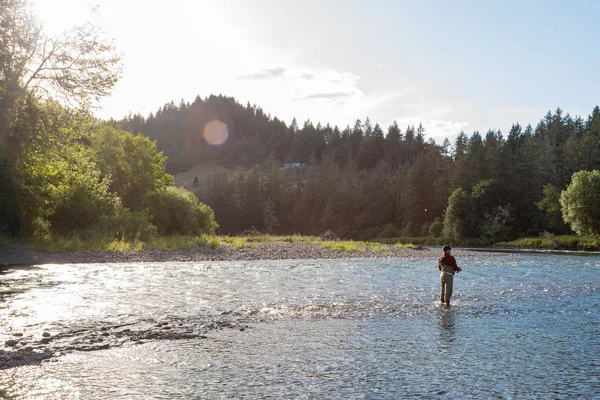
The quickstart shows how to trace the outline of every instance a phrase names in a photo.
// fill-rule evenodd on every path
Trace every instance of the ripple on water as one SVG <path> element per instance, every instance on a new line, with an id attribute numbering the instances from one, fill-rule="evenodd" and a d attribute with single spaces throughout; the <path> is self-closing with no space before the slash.
<path id="1" fill-rule="evenodd" d="M 600 367 L 595 356 L 600 353 L 599 263 L 578 257 L 521 255 L 501 257 L 471 257 L 461 263 L 465 271 L 456 276 L 453 305 L 448 309 L 437 302 L 439 284 L 435 261 L 359 260 L 299 260 L 244 262 L 66 265 L 1 270 L 0 278 L 0 322 L 3 342 L 12 337 L 20 343 L 0 356 L 23 356 L 27 365 L 28 352 L 49 351 L 56 356 L 49 362 L 0 371 L 0 395 L 9 398 L 51 397 L 140 398 L 248 397 L 253 398 L 311 397 L 408 398 L 412 397 L 489 398 L 591 397 L 600 392 Z M 42 332 L 50 333 L 47 343 L 42 343 Z"/>

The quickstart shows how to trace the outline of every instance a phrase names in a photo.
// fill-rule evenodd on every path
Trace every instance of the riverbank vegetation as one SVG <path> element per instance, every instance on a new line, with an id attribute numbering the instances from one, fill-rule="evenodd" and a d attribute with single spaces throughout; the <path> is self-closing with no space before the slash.
<path id="1" fill-rule="evenodd" d="M 293 120 L 289 125 L 256 106 L 223 96 L 196 97 L 193 102 L 168 103 L 146 116 L 134 114 L 119 121 L 100 121 L 90 114 L 94 101 L 109 94 L 120 74 L 121 60 L 115 48 L 90 24 L 74 28 L 72 34 L 49 38 L 30 12 L 27 0 L 6 1 L 0 33 L 0 186 L 0 245 L 16 238 L 48 248 L 98 248 L 119 250 L 221 243 L 242 247 L 259 243 L 258 238 L 208 239 L 216 234 L 237 236 L 250 230 L 281 235 L 295 241 L 315 237 L 328 230 L 337 238 L 354 241 L 325 246 L 362 248 L 357 241 L 437 246 L 445 242 L 478 247 L 537 235 L 599 234 L 600 162 L 600 108 L 596 106 L 586 118 L 565 114 L 560 108 L 546 114 L 535 126 L 515 123 L 507 133 L 492 129 L 486 132 L 460 133 L 454 142 L 428 140 L 423 125 L 400 127 L 395 121 L 386 128 L 365 118 L 345 127 Z M 186 179 L 173 179 L 180 172 Z"/>
<path id="2" fill-rule="evenodd" d="M 430 237 L 420 240 L 437 245 L 443 241 L 479 246 L 550 232 L 556 235 L 572 234 L 571 226 L 564 221 L 560 199 L 576 171 L 600 169 L 600 108 L 595 107 L 587 118 L 569 116 L 560 109 L 548 113 L 534 126 L 515 123 L 507 133 L 496 130 L 468 135 L 462 131 L 452 144 L 447 140 L 440 144 L 428 139 L 422 126 L 399 127 L 395 122 L 386 129 L 366 118 L 344 128 L 306 121 L 300 125 L 295 121 L 288 125 L 253 105 L 243 106 L 230 97 L 210 96 L 205 99 L 198 97 L 191 103 L 169 103 L 147 116 L 134 115 L 120 121 L 124 129 L 149 136 L 169 158 L 168 170 L 174 173 L 182 171 L 182 183 L 215 211 L 221 234 L 237 235 L 253 227 L 261 231 L 288 234 L 318 235 L 328 229 L 345 239 L 372 240 L 399 237 Z M 196 128 L 216 119 L 222 121 L 228 128 L 227 140 L 219 146 L 207 144 Z"/>
<path id="3" fill-rule="evenodd" d="M 590 236 L 581 236 L 563 235 L 557 236 L 547 233 L 546 233 L 538 237 L 533 237 L 523 238 L 507 242 L 501 242 L 494 245 L 494 247 L 505 248 L 538 249 L 569 250 L 577 250 L 596 251 L 600 250 L 600 240 L 598 237 Z"/>
<path id="4" fill-rule="evenodd" d="M 324 240 L 318 237 L 295 235 L 286 236 L 282 235 L 262 235 L 233 236 L 223 236 L 205 235 L 195 236 L 175 235 L 150 238 L 145 240 L 138 238 L 125 238 L 115 239 L 104 236 L 98 236 L 94 238 L 82 238 L 76 235 L 68 237 L 59 236 L 48 239 L 37 240 L 33 244 L 34 250 L 50 253 L 61 252 L 84 251 L 88 250 L 97 251 L 132 251 L 155 250 L 167 250 L 184 249 L 198 247 L 205 247 L 216 249 L 221 246 L 229 246 L 235 250 L 249 247 L 257 248 L 258 244 L 306 244 L 317 245 L 322 248 L 345 252 L 359 251 L 384 252 L 391 247 L 398 248 L 413 248 L 411 244 L 396 243 L 393 247 L 381 243 L 349 240 Z"/>
<path id="5" fill-rule="evenodd" d="M 116 123 L 98 120 L 92 116 L 90 107 L 98 98 L 108 95 L 120 75 L 120 57 L 110 42 L 103 39 L 93 24 L 78 25 L 63 35 L 49 37 L 44 33 L 42 25 L 32 16 L 29 1 L 11 0 L 3 3 L 0 37 L 0 238 L 14 237 L 51 248 L 96 248 L 136 246 L 140 243 L 150 244 L 168 235 L 200 236 L 214 234 L 217 227 L 213 211 L 190 192 L 174 185 L 173 177 L 165 171 L 166 158 L 148 137 L 127 132 Z"/>

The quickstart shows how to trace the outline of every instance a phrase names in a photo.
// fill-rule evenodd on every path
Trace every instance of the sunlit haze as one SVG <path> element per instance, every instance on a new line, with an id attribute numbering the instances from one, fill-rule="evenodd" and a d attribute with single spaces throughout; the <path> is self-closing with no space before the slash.
<path id="1" fill-rule="evenodd" d="M 565 112 L 586 117 L 599 102 L 600 84 L 600 55 L 591 49 L 598 45 L 600 2 L 516 1 L 495 2 L 447 1 L 248 1 L 237 0 L 152 2 L 128 0 L 37 0 L 35 10 L 48 32 L 58 32 L 90 17 L 103 27 L 123 57 L 124 71 L 111 96 L 103 100 L 97 113 L 99 117 L 120 119 L 131 112 L 145 115 L 170 101 L 192 101 L 196 95 L 221 94 L 234 97 L 243 104 L 249 101 L 289 123 L 294 118 L 344 126 L 367 116 L 386 127 L 395 119 L 403 128 L 408 124 L 424 123 L 427 137 L 440 142 L 446 137 L 452 139 L 461 129 L 470 134 L 473 130 L 501 129 L 505 134 L 513 122 L 536 123 L 547 111 L 561 107 Z"/>

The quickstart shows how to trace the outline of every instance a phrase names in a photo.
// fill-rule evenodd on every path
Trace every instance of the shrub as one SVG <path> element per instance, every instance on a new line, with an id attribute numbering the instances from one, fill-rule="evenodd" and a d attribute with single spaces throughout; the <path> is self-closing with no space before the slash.
<path id="1" fill-rule="evenodd" d="M 436 217 L 433 222 L 429 227 L 429 236 L 438 237 L 442 234 L 443 227 L 443 223 L 439 217 Z"/>
<path id="2" fill-rule="evenodd" d="M 133 212 L 124 208 L 120 208 L 112 215 L 105 216 L 95 228 L 88 233 L 96 232 L 104 237 L 123 240 L 140 240 L 145 241 L 155 237 L 157 234 L 157 227 L 150 222 L 150 217 L 145 211 Z"/>
<path id="3" fill-rule="evenodd" d="M 573 174 L 571 182 L 566 190 L 562 191 L 560 199 L 564 221 L 579 235 L 591 234 L 600 235 L 600 209 L 598 200 L 600 197 L 600 171 L 595 170 L 593 171 L 581 171 Z"/>
<path id="4" fill-rule="evenodd" d="M 445 211 L 445 216 L 443 230 L 443 237 L 449 242 L 459 242 L 467 236 L 466 222 L 468 214 L 468 197 L 462 188 L 458 188 L 452 193 L 448 200 L 448 205 Z"/>
<path id="5" fill-rule="evenodd" d="M 158 190 L 151 195 L 149 201 L 151 220 L 157 228 L 159 233 L 163 235 L 171 235 L 175 234 L 190 235 L 199 235 L 203 234 L 214 235 L 215 231 L 218 227 L 213 210 L 208 206 L 200 202 L 196 196 L 186 189 L 173 186 L 169 186 L 164 189 Z"/>

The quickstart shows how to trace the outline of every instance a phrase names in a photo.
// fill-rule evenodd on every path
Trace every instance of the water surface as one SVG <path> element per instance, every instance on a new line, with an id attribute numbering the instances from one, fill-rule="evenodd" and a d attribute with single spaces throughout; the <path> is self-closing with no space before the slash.
<path id="1" fill-rule="evenodd" d="M 455 277 L 455 295 L 450 309 L 437 303 L 439 281 L 435 259 L 410 261 L 378 259 L 126 264 L 50 265 L 5 269 L 0 276 L 0 333 L 2 342 L 20 332 L 32 344 L 37 344 L 45 331 L 53 336 L 42 347 L 55 356 L 39 364 L 0 370 L 0 395 L 10 398 L 184 398 L 574 398 L 599 398 L 600 386 L 600 258 L 552 255 L 512 255 L 463 257 L 458 260 L 464 271 Z"/>

